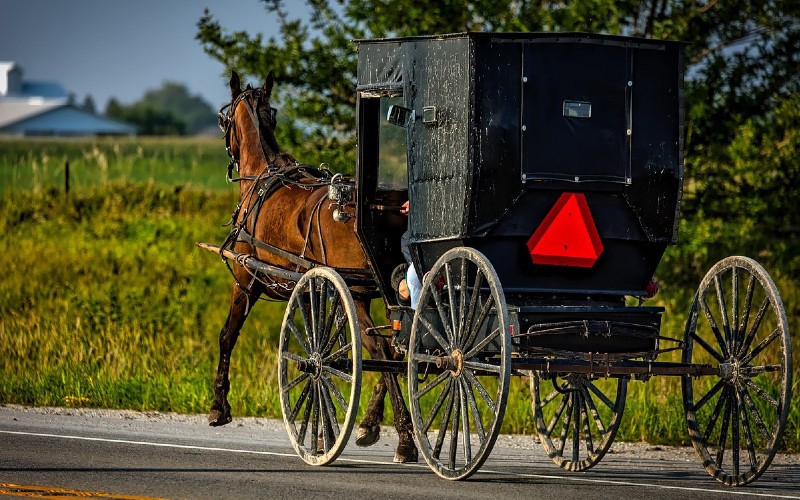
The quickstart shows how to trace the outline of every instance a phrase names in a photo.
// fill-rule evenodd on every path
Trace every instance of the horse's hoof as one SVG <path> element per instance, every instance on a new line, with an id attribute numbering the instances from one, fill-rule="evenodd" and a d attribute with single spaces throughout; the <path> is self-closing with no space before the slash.
<path id="1" fill-rule="evenodd" d="M 362 425 L 358 427 L 356 435 L 356 442 L 357 446 L 364 447 L 370 446 L 378 442 L 380 435 L 380 425 L 368 426 Z"/>
<path id="2" fill-rule="evenodd" d="M 211 411 L 208 417 L 208 421 L 210 426 L 222 426 L 227 424 L 232 421 L 232 417 L 229 412 L 225 412 L 218 410 L 211 410 Z"/>
<path id="3" fill-rule="evenodd" d="M 394 463 L 414 463 L 418 462 L 418 453 L 417 449 L 413 444 L 407 445 L 399 444 L 393 459 Z"/>

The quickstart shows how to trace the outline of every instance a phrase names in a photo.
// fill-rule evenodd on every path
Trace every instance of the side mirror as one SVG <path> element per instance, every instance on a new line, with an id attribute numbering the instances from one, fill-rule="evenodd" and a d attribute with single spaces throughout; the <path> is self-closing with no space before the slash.
<path id="1" fill-rule="evenodd" d="M 408 127 L 415 119 L 415 114 L 414 110 L 397 105 L 391 105 L 388 110 L 387 117 L 387 121 L 391 124 L 404 127 Z"/>

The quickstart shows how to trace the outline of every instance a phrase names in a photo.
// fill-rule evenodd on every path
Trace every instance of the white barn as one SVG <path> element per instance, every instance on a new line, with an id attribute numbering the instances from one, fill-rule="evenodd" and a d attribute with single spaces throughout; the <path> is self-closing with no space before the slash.
<path id="1" fill-rule="evenodd" d="M 87 136 L 110 135 L 134 135 L 137 129 L 132 125 L 104 117 L 71 103 L 66 91 L 59 84 L 51 82 L 30 82 L 23 80 L 21 67 L 14 62 L 0 62 L 0 135 L 29 136 Z"/>

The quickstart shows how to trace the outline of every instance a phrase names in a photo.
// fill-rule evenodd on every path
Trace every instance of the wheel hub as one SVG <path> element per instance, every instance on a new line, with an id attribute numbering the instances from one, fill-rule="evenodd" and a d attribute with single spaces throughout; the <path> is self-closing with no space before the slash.
<path id="1" fill-rule="evenodd" d="M 719 365 L 719 376 L 724 380 L 730 383 L 736 384 L 742 376 L 741 368 L 740 364 L 738 360 L 732 358 L 727 362 Z"/>
<path id="2" fill-rule="evenodd" d="M 459 349 L 455 349 L 450 356 L 442 356 L 436 359 L 436 367 L 445 370 L 450 370 L 453 376 L 458 376 L 462 373 L 464 359 L 463 354 Z"/>

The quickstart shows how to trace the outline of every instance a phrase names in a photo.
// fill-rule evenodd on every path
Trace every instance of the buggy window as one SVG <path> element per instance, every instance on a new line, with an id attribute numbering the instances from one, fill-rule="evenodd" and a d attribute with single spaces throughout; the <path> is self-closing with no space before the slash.
<path id="1" fill-rule="evenodd" d="M 406 128 L 390 124 L 386 119 L 390 105 L 404 105 L 403 96 L 380 97 L 379 154 L 378 190 L 407 190 L 407 169 Z"/>

